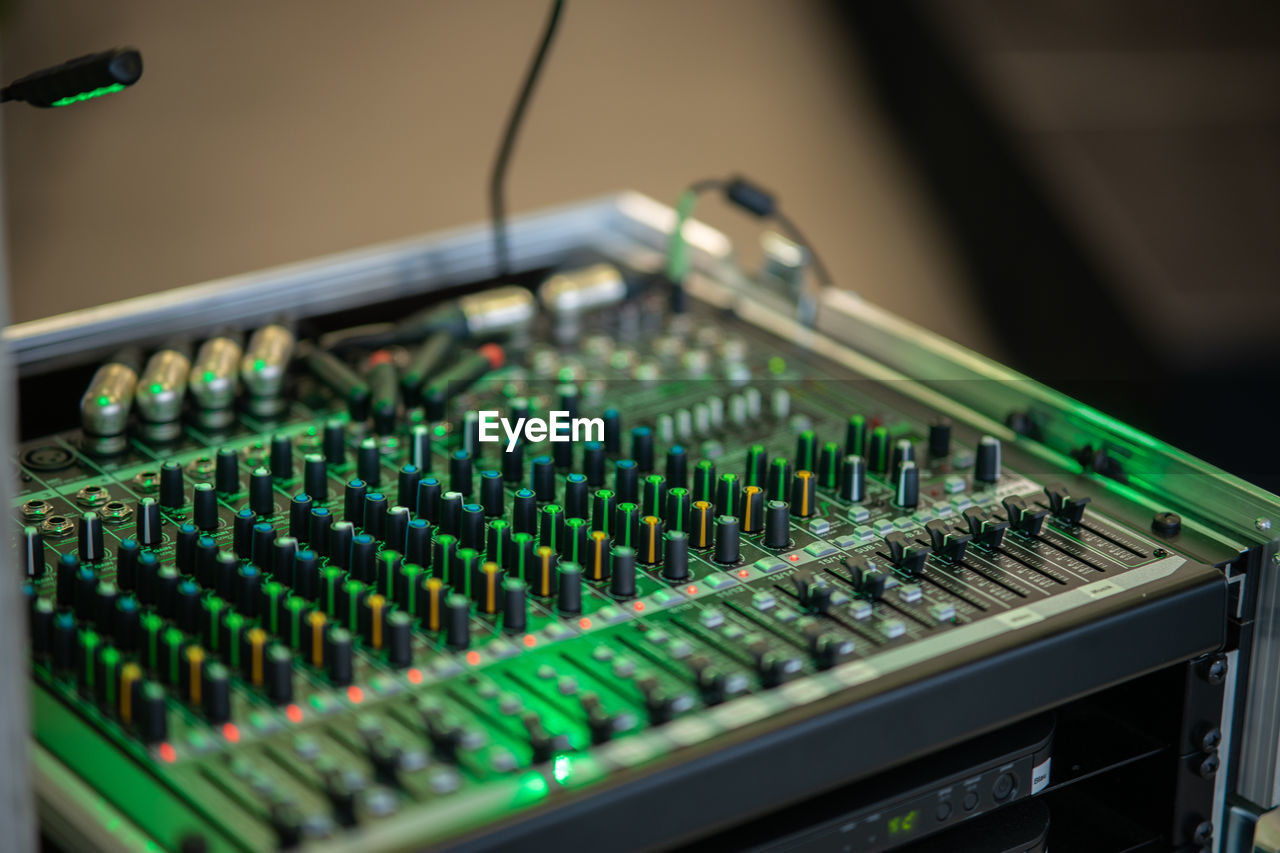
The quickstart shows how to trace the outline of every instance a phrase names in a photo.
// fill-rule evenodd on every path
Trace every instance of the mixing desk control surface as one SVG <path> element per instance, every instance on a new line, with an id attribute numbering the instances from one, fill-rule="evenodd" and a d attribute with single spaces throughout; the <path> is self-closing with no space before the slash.
<path id="1" fill-rule="evenodd" d="M 660 300 L 614 307 L 590 316 L 567 344 L 550 317 L 477 347 L 476 341 L 440 337 L 341 358 L 296 341 L 283 325 L 259 328 L 247 341 L 211 338 L 189 358 L 179 347 L 153 355 L 143 368 L 127 359 L 103 366 L 82 402 L 83 428 L 24 443 L 16 517 L 29 600 L 39 742 L 164 847 L 200 835 L 210 850 L 359 843 L 367 850 L 568 838 L 558 807 L 610 796 L 622 806 L 644 779 L 748 744 L 795 721 L 883 710 L 894 717 L 884 728 L 823 731 L 833 763 L 847 749 L 866 756 L 870 770 L 887 739 L 900 754 L 932 745 L 921 719 L 954 713 L 952 707 L 886 706 L 881 700 L 930 680 L 959 700 L 991 684 L 976 676 L 966 684 L 945 678 L 1114 614 L 1185 597 L 1223 597 L 1218 575 L 1097 510 L 1055 477 L 1017 468 L 999 439 L 939 418 L 886 383 L 868 381 L 794 344 L 695 302 L 688 314 L 668 315 Z M 480 442 L 480 411 L 515 420 L 557 412 L 599 420 L 598 441 Z M 791 755 L 822 764 L 824 750 L 779 742 Z M 1029 677 L 1026 710 L 1051 698 Z M 635 843 L 662 843 L 658 827 L 636 830 Z M 679 813 L 698 804 L 671 804 L 672 833 L 680 833 Z"/>

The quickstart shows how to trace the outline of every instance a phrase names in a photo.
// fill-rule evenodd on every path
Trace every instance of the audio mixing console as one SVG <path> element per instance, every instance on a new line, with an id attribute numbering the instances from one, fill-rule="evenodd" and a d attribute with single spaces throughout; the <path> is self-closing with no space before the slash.
<path id="1" fill-rule="evenodd" d="M 314 850 L 567 844 L 593 849 L 665 845 L 905 760 L 977 731 L 996 703 L 1021 716 L 1139 669 L 1207 652 L 1222 644 L 1223 574 L 1090 501 L 1099 499 L 995 434 L 940 414 L 896 383 L 867 378 L 819 334 L 784 335 L 694 297 L 676 314 L 661 283 L 645 286 L 600 267 L 550 279 L 538 294 L 510 287 L 439 303 L 418 339 L 297 335 L 297 325 L 264 321 L 241 335 L 213 330 L 144 352 L 125 350 L 98 368 L 81 401 L 82 426 L 20 444 L 21 492 L 15 507 L 30 618 L 35 735 L 38 743 L 147 838 L 167 849 L 260 850 L 301 845 Z M 1049 780 L 1020 766 L 1017 774 L 991 773 L 910 819 L 884 812 L 866 817 L 867 849 L 888 849 L 1038 792 Z M 480 411 L 514 420 L 558 413 L 598 420 L 599 440 L 480 442 Z"/>

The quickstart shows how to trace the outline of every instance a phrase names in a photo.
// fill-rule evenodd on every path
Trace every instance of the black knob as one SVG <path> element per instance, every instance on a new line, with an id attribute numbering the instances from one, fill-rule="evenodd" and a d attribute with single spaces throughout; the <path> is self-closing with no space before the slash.
<path id="1" fill-rule="evenodd" d="M 334 522 L 333 516 L 329 509 L 322 507 L 314 507 L 310 510 L 307 536 L 302 538 L 318 556 L 328 556 L 331 536 L 330 530 Z"/>
<path id="2" fill-rule="evenodd" d="M 513 499 L 512 520 L 513 533 L 537 533 L 537 499 L 533 489 L 521 488 L 515 492 Z"/>
<path id="3" fill-rule="evenodd" d="M 324 455 L 312 453 L 305 455 L 303 465 L 303 486 L 305 494 L 309 495 L 313 500 L 321 503 L 327 501 L 329 497 L 328 476 Z"/>
<path id="4" fill-rule="evenodd" d="M 508 577 L 503 583 L 503 626 L 506 631 L 512 633 L 520 633 L 526 629 L 527 621 L 527 585 L 521 579 Z"/>
<path id="5" fill-rule="evenodd" d="M 550 547 L 557 552 L 561 550 L 565 537 L 565 516 L 563 508 L 555 504 L 550 504 L 543 507 L 539 514 L 541 520 L 539 532 L 539 544 Z"/>
<path id="6" fill-rule="evenodd" d="M 605 479 L 605 470 L 606 452 L 603 444 L 599 442 L 588 442 L 584 445 L 583 456 L 583 472 L 587 480 L 588 485 L 593 488 L 598 488 L 604 485 Z"/>
<path id="7" fill-rule="evenodd" d="M 754 534 L 759 532 L 764 528 L 765 504 L 765 498 L 764 491 L 761 487 L 752 485 L 746 487 L 743 491 L 741 506 L 741 532 L 745 534 Z"/>
<path id="8" fill-rule="evenodd" d="M 765 445 L 755 444 L 749 446 L 743 484 L 765 488 L 767 484 L 767 468 L 768 460 Z"/>
<path id="9" fill-rule="evenodd" d="M 728 515 L 721 515 L 715 519 L 716 536 L 715 547 L 715 561 L 724 564 L 733 564 L 739 562 L 740 556 L 739 520 L 734 516 Z"/>
<path id="10" fill-rule="evenodd" d="M 740 485 L 737 476 L 732 473 L 728 472 L 721 474 L 717 482 L 715 497 L 715 510 L 717 515 L 737 515 L 741 504 Z"/>
<path id="11" fill-rule="evenodd" d="M 604 429 L 604 448 L 609 453 L 619 453 L 621 449 L 621 420 L 617 409 L 610 408 L 603 413 Z"/>
<path id="12" fill-rule="evenodd" d="M 840 452 L 839 445 L 833 442 L 824 444 L 819 454 L 817 473 L 819 483 L 823 488 L 833 490 L 837 487 L 840 470 Z"/>
<path id="13" fill-rule="evenodd" d="M 292 585 L 295 593 L 305 599 L 314 601 L 319 591 L 319 557 L 315 551 L 310 549 L 299 550 L 295 555 L 292 576 Z"/>
<path id="14" fill-rule="evenodd" d="M 865 446 L 866 438 L 866 418 L 862 415 L 852 415 L 847 423 L 845 451 L 846 455 L 863 455 L 866 450 Z"/>
<path id="15" fill-rule="evenodd" d="M 612 529 L 615 543 L 630 547 L 635 547 L 640 517 L 638 504 L 630 502 L 620 502 L 617 506 L 614 523 Z"/>
<path id="16" fill-rule="evenodd" d="M 352 537 L 350 562 L 347 567 L 352 578 L 368 584 L 373 581 L 376 544 L 372 536 L 366 533 L 362 533 Z"/>
<path id="17" fill-rule="evenodd" d="M 481 473 L 480 484 L 480 506 L 482 507 L 484 516 L 491 517 L 498 517 L 504 514 L 505 493 L 503 481 L 500 472 L 493 470 L 486 470 Z"/>
<path id="18" fill-rule="evenodd" d="M 411 630 L 414 619 L 406 612 L 397 610 L 389 613 L 385 619 L 387 658 L 390 665 L 397 668 L 403 668 L 409 666 L 412 661 Z"/>
<path id="19" fill-rule="evenodd" d="M 904 509 L 913 509 L 918 505 L 919 495 L 919 472 L 915 462 L 908 460 L 903 462 L 898 469 L 895 478 L 895 505 Z"/>
<path id="20" fill-rule="evenodd" d="M 140 690 L 139 701 L 134 703 L 139 735 L 145 743 L 156 743 L 164 741 L 167 737 L 167 713 L 164 690 L 158 683 L 146 682 Z"/>
<path id="21" fill-rule="evenodd" d="M 77 521 L 78 556 L 81 562 L 91 563 L 100 561 L 105 558 L 102 520 L 96 512 L 84 512 Z"/>
<path id="22" fill-rule="evenodd" d="M 430 427 L 424 424 L 417 424 L 411 429 L 409 441 L 409 463 L 424 473 L 431 469 L 431 432 Z"/>
<path id="23" fill-rule="evenodd" d="M 450 594 L 445 600 L 445 620 L 446 640 L 449 646 L 456 649 L 463 649 L 468 647 L 470 643 L 470 601 L 464 596 L 457 594 Z"/>
<path id="24" fill-rule="evenodd" d="M 983 483 L 996 483 L 1000 477 L 1002 463 L 1001 459 L 1002 453 L 1000 440 L 990 435 L 983 435 L 980 440 L 976 451 L 974 467 L 974 480 Z"/>
<path id="25" fill-rule="evenodd" d="M 788 548 L 791 544 L 790 533 L 789 507 L 786 502 L 779 500 L 772 500 L 767 503 L 765 511 L 765 530 L 764 543 L 765 547 L 777 550 Z"/>
<path id="26" fill-rule="evenodd" d="M 298 540 L 290 536 L 283 536 L 275 539 L 271 549 L 269 567 L 274 579 L 278 582 L 287 585 L 293 585 L 296 556 L 298 552 Z"/>
<path id="27" fill-rule="evenodd" d="M 695 548 L 702 549 L 713 547 L 713 524 L 714 506 L 709 502 L 704 500 L 694 501 L 691 508 L 689 523 L 690 545 Z"/>
<path id="28" fill-rule="evenodd" d="M 311 512 L 314 507 L 314 502 L 310 496 L 303 492 L 294 496 L 290 502 L 289 521 L 289 535 L 301 541 L 308 541 L 311 535 L 310 527 L 311 517 Z"/>
<path id="29" fill-rule="evenodd" d="M 520 483 L 524 478 L 524 442 L 521 438 L 516 440 L 514 444 L 509 447 L 504 444 L 501 459 L 501 469 L 504 482 L 511 483 Z"/>
<path id="30" fill-rule="evenodd" d="M 380 449 L 377 439 L 369 437 L 362 440 L 357 448 L 357 477 L 370 487 L 377 488 L 381 482 L 381 472 Z"/>
<path id="31" fill-rule="evenodd" d="M 716 469 L 715 464 L 709 460 L 703 459 L 695 465 L 691 492 L 693 501 L 704 501 L 711 502 L 715 499 Z"/>
<path id="32" fill-rule="evenodd" d="M 652 514 L 641 518 L 638 527 L 635 545 L 640 562 L 652 566 L 663 562 L 664 540 L 664 525 L 662 519 Z"/>
<path id="33" fill-rule="evenodd" d="M 211 531 L 217 528 L 219 521 L 219 514 L 216 490 L 208 483 L 197 483 L 193 488 L 193 514 L 192 519 L 196 527 L 203 531 Z"/>
<path id="34" fill-rule="evenodd" d="M 270 516 L 274 514 L 274 488 L 271 473 L 267 468 L 259 466 L 250 473 L 249 496 L 250 508 L 257 516 Z"/>
<path id="35" fill-rule="evenodd" d="M 337 420 L 326 421 L 322 436 L 322 451 L 327 465 L 337 466 L 345 463 L 346 441 L 346 431 L 344 422 Z"/>
<path id="36" fill-rule="evenodd" d="M 441 495 L 438 525 L 439 530 L 453 536 L 458 536 L 461 530 L 462 510 L 466 498 L 458 491 L 448 491 Z"/>
<path id="37" fill-rule="evenodd" d="M 804 430 L 797 437 L 795 464 L 798 470 L 814 470 L 816 466 L 816 436 L 813 430 Z"/>
<path id="38" fill-rule="evenodd" d="M 469 497 L 472 491 L 473 469 L 471 454 L 464 449 L 454 450 L 450 458 L 450 490 L 459 493 L 465 497 Z"/>
<path id="39" fill-rule="evenodd" d="M 914 446 L 909 439 L 899 439 L 893 445 L 890 470 L 892 475 L 896 478 L 897 473 L 905 462 L 910 461 L 915 462 L 915 451 Z"/>
<path id="40" fill-rule="evenodd" d="M 658 515 L 665 510 L 667 487 L 665 478 L 660 474 L 650 474 L 644 478 L 641 487 L 640 506 L 642 515 Z"/>
<path id="41" fill-rule="evenodd" d="M 276 435 L 271 437 L 269 459 L 271 472 L 273 477 L 280 480 L 289 480 L 293 478 L 292 442 L 289 436 L 281 435 Z"/>
<path id="42" fill-rule="evenodd" d="M 408 527 L 411 520 L 411 515 L 407 506 L 392 506 L 387 511 L 384 525 L 383 540 L 389 548 L 402 553 L 405 549 Z"/>
<path id="43" fill-rule="evenodd" d="M 929 429 L 928 444 L 929 455 L 931 459 L 942 459 L 950 454 L 951 432 L 952 428 L 950 420 L 944 417 L 934 420 Z"/>
<path id="44" fill-rule="evenodd" d="M 178 566 L 178 571 L 185 575 L 196 574 L 196 544 L 200 538 L 200 530 L 196 530 L 196 524 L 184 524 L 178 526 L 178 536 L 173 548 L 174 556 L 174 561 Z"/>
<path id="45" fill-rule="evenodd" d="M 869 462 L 869 466 L 872 472 L 879 474 L 889 473 L 890 467 L 890 438 L 887 428 L 883 426 L 878 426 L 873 429 L 867 442 L 867 450 L 865 455 Z"/>
<path id="46" fill-rule="evenodd" d="M 665 551 L 662 575 L 665 579 L 675 582 L 681 582 L 688 578 L 689 570 L 689 544 L 687 535 L 679 531 L 670 531 L 665 534 Z"/>
<path id="47" fill-rule="evenodd" d="M 610 592 L 613 596 L 624 599 L 634 597 L 636 593 L 636 569 L 635 552 L 629 547 L 615 546 L 610 550 L 611 578 Z"/>
<path id="48" fill-rule="evenodd" d="M 812 516 L 816 511 L 816 479 L 812 471 L 804 470 L 797 470 L 792 484 L 790 505 L 792 513 L 798 517 L 805 518 Z"/>
<path id="49" fill-rule="evenodd" d="M 561 614 L 576 614 L 582 611 L 582 568 L 575 563 L 565 563 L 558 566 L 558 598 L 557 607 Z"/>
<path id="50" fill-rule="evenodd" d="M 530 486 L 538 502 L 551 502 L 556 499 L 555 466 L 552 457 L 543 455 L 533 459 Z"/>
<path id="51" fill-rule="evenodd" d="M 185 501 L 184 492 L 185 488 L 182 469 L 178 463 L 170 461 L 162 464 L 160 472 L 159 495 L 159 502 L 165 509 L 176 509 L 182 507 Z"/>
<path id="52" fill-rule="evenodd" d="M 276 538 L 276 532 L 270 523 L 261 522 L 254 525 L 252 532 L 252 542 L 250 550 L 250 559 L 253 564 L 265 570 L 271 569 L 272 551 Z"/>
<path id="53" fill-rule="evenodd" d="M 417 517 L 425 520 L 432 524 L 437 524 L 439 519 L 439 508 L 443 490 L 441 482 L 436 477 L 426 477 L 419 483 L 417 503 Z"/>
<path id="54" fill-rule="evenodd" d="M 386 515 L 389 508 L 389 504 L 385 495 L 379 492 L 368 492 L 365 497 L 362 518 L 362 529 L 374 539 L 383 539 L 385 535 L 385 527 Z"/>
<path id="55" fill-rule="evenodd" d="M 22 547 L 25 572 L 28 578 L 37 579 L 43 576 L 47 568 L 47 563 L 43 539 L 42 535 L 38 527 L 28 525 L 23 527 L 23 542 Z"/>
<path id="56" fill-rule="evenodd" d="M 580 473 L 571 473 L 566 476 L 564 486 L 564 510 L 567 518 L 587 519 L 589 511 L 589 488 L 586 476 Z"/>
<path id="57" fill-rule="evenodd" d="M 352 655 L 352 638 L 350 632 L 340 627 L 333 627 L 328 630 L 325 638 L 324 653 L 325 658 L 328 662 L 330 680 L 336 685 L 342 686 L 349 685 L 353 678 Z"/>
<path id="58" fill-rule="evenodd" d="M 616 495 L 613 491 L 606 489 L 598 489 L 592 499 L 592 531 L 602 531 L 611 536 L 613 533 L 616 521 L 616 512 L 617 500 Z"/>
<path id="59" fill-rule="evenodd" d="M 620 503 L 637 503 L 639 499 L 639 469 L 637 463 L 631 459 L 620 459 L 615 464 L 615 492 Z"/>
<path id="60" fill-rule="evenodd" d="M 140 552 L 139 544 L 133 539 L 122 540 L 117 548 L 116 563 L 116 583 L 122 590 L 133 590 L 136 586 L 137 580 L 138 560 Z"/>
<path id="61" fill-rule="evenodd" d="M 843 500 L 851 502 L 860 502 L 866 497 L 865 464 L 861 456 L 852 454 L 845 457 L 841 473 L 841 481 L 840 496 Z"/>
<path id="62" fill-rule="evenodd" d="M 652 429 L 648 426 L 639 426 L 632 429 L 631 434 L 631 458 L 635 460 L 637 467 L 641 473 L 647 473 L 652 471 L 654 467 L 654 446 Z"/>
<path id="63" fill-rule="evenodd" d="M 142 546 L 150 548 L 158 547 L 162 538 L 161 516 L 160 507 L 155 499 L 146 496 L 138 502 L 135 510 L 136 528 L 136 539 Z"/>
<path id="64" fill-rule="evenodd" d="M 224 494 L 232 494 L 240 491 L 239 468 L 239 460 L 236 451 L 230 448 L 221 448 L 217 453 L 215 460 L 215 488 L 217 492 Z"/>
<path id="65" fill-rule="evenodd" d="M 230 688 L 229 672 L 223 664 L 215 661 L 204 664 L 201 688 L 203 709 L 209 723 L 218 724 L 228 722 L 231 717 Z"/>
<path id="66" fill-rule="evenodd" d="M 355 535 L 354 525 L 350 521 L 333 522 L 330 528 L 328 554 L 331 564 L 343 568 L 349 567 L 351 560 L 352 546 Z"/>
<path id="67" fill-rule="evenodd" d="M 666 481 L 672 487 L 684 487 L 688 478 L 688 455 L 683 445 L 672 445 L 668 450 L 666 458 Z"/>
<path id="68" fill-rule="evenodd" d="M 363 523 L 365 497 L 368 491 L 368 485 L 361 479 L 357 478 L 350 481 L 344 486 L 344 519 L 349 522 L 358 525 Z"/>

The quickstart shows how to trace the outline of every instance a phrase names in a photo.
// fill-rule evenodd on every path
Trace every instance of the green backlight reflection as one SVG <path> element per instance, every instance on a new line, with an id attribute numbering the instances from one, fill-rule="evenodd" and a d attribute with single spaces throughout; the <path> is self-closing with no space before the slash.
<path id="1" fill-rule="evenodd" d="M 546 779 L 540 774 L 536 772 L 529 772 L 520 781 L 515 805 L 523 805 L 530 804 L 544 798 L 549 794 L 550 786 Z"/>
<path id="2" fill-rule="evenodd" d="M 90 100 L 109 94 L 121 91 L 126 87 L 122 84 L 116 83 L 89 91 L 66 97 L 56 100 L 51 103 L 51 107 L 59 107 Z"/>

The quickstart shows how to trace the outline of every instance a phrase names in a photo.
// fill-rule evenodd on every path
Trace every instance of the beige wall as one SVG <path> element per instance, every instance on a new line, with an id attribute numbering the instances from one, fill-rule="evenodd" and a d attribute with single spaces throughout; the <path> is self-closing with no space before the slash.
<path id="1" fill-rule="evenodd" d="M 21 320 L 482 219 L 486 214 L 484 186 L 502 123 L 545 16 L 546 4 L 529 0 L 431 2 L 258 0 L 186 3 L 169 0 L 26 0 L 10 3 L 3 41 L 5 77 L 96 49 L 129 43 L 142 49 L 147 71 L 134 90 L 55 112 L 10 105 L 4 126 L 14 317 Z M 859 85 L 857 67 L 824 4 L 773 0 L 572 0 L 523 135 L 510 182 L 510 206 L 519 211 L 630 187 L 669 202 L 690 179 L 740 170 L 776 190 L 844 285 L 945 334 L 981 346 L 985 335 L 968 310 L 946 246 Z M 704 217 L 751 245 L 753 230 L 738 214 L 708 203 Z"/>

